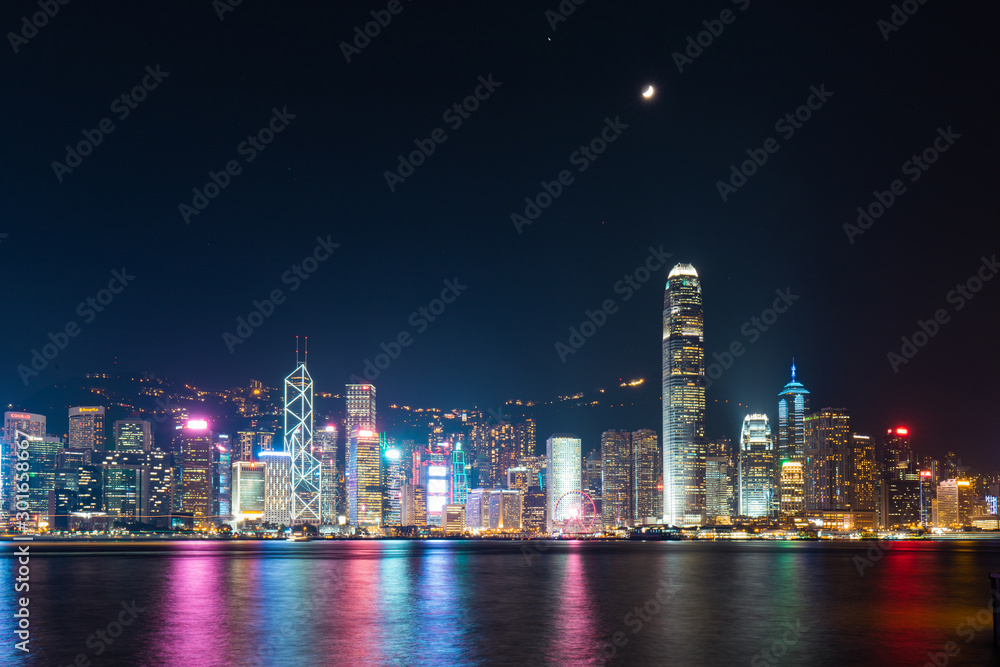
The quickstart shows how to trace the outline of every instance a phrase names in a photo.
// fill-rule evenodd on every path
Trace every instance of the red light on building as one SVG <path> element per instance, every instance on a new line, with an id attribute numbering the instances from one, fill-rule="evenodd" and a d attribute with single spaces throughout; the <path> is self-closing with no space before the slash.
<path id="1" fill-rule="evenodd" d="M 897 435 L 904 436 L 908 435 L 908 429 L 903 427 L 899 427 L 895 429 L 895 431 Z"/>
<path id="2" fill-rule="evenodd" d="M 932 472 L 930 471 L 922 471 L 919 473 L 920 477 L 928 477 L 928 478 L 932 476 Z"/>

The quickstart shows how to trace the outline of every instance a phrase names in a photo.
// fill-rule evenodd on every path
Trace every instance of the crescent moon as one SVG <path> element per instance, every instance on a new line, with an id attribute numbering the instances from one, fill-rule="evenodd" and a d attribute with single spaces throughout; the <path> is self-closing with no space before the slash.
<path id="1" fill-rule="evenodd" d="M 652 97 L 655 91 L 654 90 L 654 86 L 650 85 L 642 92 L 642 96 L 647 99 Z"/>

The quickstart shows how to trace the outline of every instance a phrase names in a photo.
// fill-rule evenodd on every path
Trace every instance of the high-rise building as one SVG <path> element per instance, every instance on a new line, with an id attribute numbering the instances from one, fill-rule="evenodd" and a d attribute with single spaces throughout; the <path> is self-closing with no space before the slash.
<path id="1" fill-rule="evenodd" d="M 469 490 L 466 498 L 465 509 L 465 524 L 467 529 L 475 531 L 490 528 L 490 511 L 489 506 L 491 493 L 490 489 L 476 488 Z"/>
<path id="2" fill-rule="evenodd" d="M 729 508 L 728 515 L 732 517 L 739 515 L 739 504 L 738 500 L 739 492 L 737 460 L 738 462 L 738 448 L 733 448 L 733 442 L 731 438 L 718 438 L 706 441 L 705 450 L 706 462 L 708 457 L 723 458 L 727 461 L 727 468 L 726 472 L 729 492 L 728 501 Z M 707 480 L 706 482 L 706 504 L 707 502 Z"/>
<path id="3" fill-rule="evenodd" d="M 633 522 L 634 495 L 633 490 L 633 457 L 631 435 L 628 431 L 609 430 L 602 433 L 601 444 L 602 476 L 602 523 L 605 528 L 631 526 Z"/>
<path id="4" fill-rule="evenodd" d="M 704 523 L 704 455 L 703 451 L 705 432 L 705 380 L 702 295 L 698 272 L 689 264 L 677 264 L 669 273 L 664 294 L 662 357 L 663 476 L 664 520 L 667 524 L 679 526 L 700 525 Z"/>
<path id="5" fill-rule="evenodd" d="M 524 531 L 530 534 L 539 534 L 546 531 L 546 493 L 540 486 L 531 486 L 523 496 L 522 509 L 522 526 Z"/>
<path id="6" fill-rule="evenodd" d="M 579 494 L 568 496 L 565 503 L 558 502 L 571 492 L 581 492 L 581 449 L 582 443 L 579 437 L 571 434 L 554 434 L 547 439 L 546 448 L 547 467 L 545 484 L 547 495 L 547 530 L 552 533 L 557 526 L 574 517 L 578 517 L 583 508 L 579 505 Z"/>
<path id="7" fill-rule="evenodd" d="M 59 453 L 62 448 L 62 443 L 59 438 L 43 437 L 33 437 L 28 437 L 27 479 L 28 487 L 27 510 L 31 516 L 31 522 L 47 521 L 49 516 L 49 493 L 55 489 L 55 483 Z"/>
<path id="8" fill-rule="evenodd" d="M 451 493 L 451 503 L 464 506 L 466 496 L 469 488 L 465 454 L 462 443 L 457 441 L 453 448 L 452 454 L 451 467 L 452 478 L 450 487 Z"/>
<path id="9" fill-rule="evenodd" d="M 730 498 L 732 494 L 729 472 L 729 461 L 727 457 L 710 456 L 705 458 L 706 513 L 706 519 L 709 523 L 722 524 L 727 524 L 731 522 Z"/>
<path id="10" fill-rule="evenodd" d="M 328 424 L 320 428 L 317 428 L 314 433 L 313 450 L 314 455 L 325 453 L 335 454 L 337 452 L 338 432 L 336 425 L 332 424 Z"/>
<path id="11" fill-rule="evenodd" d="M 157 449 L 153 449 L 145 453 L 148 463 L 149 478 L 148 483 L 148 499 L 144 522 L 158 524 L 162 527 L 168 527 L 173 509 L 175 486 L 173 454 Z"/>
<path id="12" fill-rule="evenodd" d="M 772 514 L 774 507 L 774 474 L 775 458 L 774 443 L 768 418 L 763 414 L 749 414 L 744 419 L 741 435 L 739 458 L 739 515 L 749 517 L 766 517 Z"/>
<path id="13" fill-rule="evenodd" d="M 150 421 L 139 419 L 123 419 L 114 421 L 114 431 L 115 451 L 127 452 L 150 451 L 152 444 L 151 425 Z"/>
<path id="14" fill-rule="evenodd" d="M 402 526 L 402 488 L 405 482 L 405 472 L 403 468 L 402 453 L 398 447 L 390 447 L 384 450 L 382 473 L 382 508 L 383 526 Z"/>
<path id="15" fill-rule="evenodd" d="M 42 438 L 46 436 L 46 417 L 39 414 L 7 411 L 4 416 L 4 424 L 2 436 L 0 440 L 0 521 L 4 521 L 16 511 L 15 504 L 15 494 L 14 475 L 17 458 L 17 442 L 27 437 Z M 24 435 L 18 436 L 19 432 Z"/>
<path id="16" fill-rule="evenodd" d="M 825 510 L 849 510 L 847 467 L 852 441 L 849 415 L 843 408 L 825 408 L 809 414 L 804 419 L 805 446 L 804 491 L 806 512 L 813 512 Z"/>
<path id="17" fill-rule="evenodd" d="M 213 435 L 204 419 L 189 419 L 182 429 L 180 448 L 180 478 L 181 494 L 180 511 L 192 514 L 196 524 L 204 526 L 210 523 L 213 516 L 214 495 L 213 482 Z"/>
<path id="18" fill-rule="evenodd" d="M 513 424 L 514 434 L 514 448 L 517 461 L 520 461 L 528 456 L 534 456 L 536 452 L 536 423 L 530 418 L 525 421 Z"/>
<path id="19" fill-rule="evenodd" d="M 662 498 L 662 489 L 657 489 L 662 473 L 661 453 L 657 432 L 650 429 L 642 429 L 631 434 L 632 463 L 632 496 L 633 500 L 632 517 L 635 524 L 653 523 L 663 515 L 656 513 L 658 497 Z"/>
<path id="20" fill-rule="evenodd" d="M 598 511 L 603 512 L 602 500 L 603 490 L 603 463 L 600 450 L 594 448 L 584 461 L 581 480 L 582 490 L 592 498 Z M 532 477 L 529 481 L 528 487 L 540 485 L 536 478 Z M 529 492 L 525 488 L 525 493 Z"/>
<path id="21" fill-rule="evenodd" d="M 803 459 L 805 447 L 805 439 L 804 422 L 805 416 L 809 409 L 809 393 L 802 384 L 796 381 L 796 368 L 793 360 L 791 371 L 791 379 L 779 394 L 778 415 L 778 462 Z"/>
<path id="22" fill-rule="evenodd" d="M 346 384 L 346 420 L 345 437 L 349 439 L 356 429 L 377 432 L 376 419 L 376 389 L 374 385 L 368 384 Z"/>
<path id="23" fill-rule="evenodd" d="M 105 449 L 105 435 L 104 430 L 105 410 L 103 406 L 70 407 L 68 416 L 69 422 L 69 448 L 78 449 L 88 449 L 100 451 Z"/>
<path id="24" fill-rule="evenodd" d="M 958 528 L 962 526 L 959 509 L 959 496 L 958 479 L 947 479 L 940 482 L 937 488 L 937 515 L 935 523 L 936 527 L 953 528 Z"/>
<path id="25" fill-rule="evenodd" d="M 780 498 L 779 511 L 782 516 L 797 517 L 803 515 L 805 507 L 804 502 L 804 488 L 803 465 L 801 461 L 790 460 L 781 463 L 780 482 Z"/>
<path id="26" fill-rule="evenodd" d="M 274 433 L 263 431 L 251 431 L 239 431 L 237 434 L 237 442 L 234 448 L 234 460 L 247 461 L 255 461 L 260 452 L 273 451 L 273 443 Z"/>
<path id="27" fill-rule="evenodd" d="M 444 526 L 447 533 L 461 533 L 465 531 L 465 506 L 462 504 L 447 504 L 445 511 L 445 519 Z"/>
<path id="28" fill-rule="evenodd" d="M 356 528 L 378 528 L 382 522 L 381 448 L 378 434 L 366 428 L 354 430 L 350 436 L 347 466 L 347 487 L 350 523 Z"/>
<path id="29" fill-rule="evenodd" d="M 319 460 L 313 455 L 313 382 L 304 362 L 298 364 L 295 370 L 284 379 L 284 441 L 285 451 L 291 454 L 291 496 L 289 509 L 292 525 L 310 524 L 317 525 L 322 522 L 321 511 L 321 468 Z"/>
<path id="30" fill-rule="evenodd" d="M 845 460 L 845 468 L 846 500 L 844 509 L 859 512 L 876 512 L 878 503 L 878 471 L 875 448 L 869 436 L 860 434 L 852 434 Z M 918 477 L 915 468 L 912 472 L 906 473 L 905 478 L 918 483 Z M 913 522 L 919 521 L 919 509 Z"/>
<path id="31" fill-rule="evenodd" d="M 148 510 L 150 490 L 149 473 L 149 460 L 147 452 L 140 451 L 111 451 L 105 452 L 95 451 L 95 461 L 99 460 L 103 471 L 103 488 L 104 512 L 122 522 L 146 521 L 149 514 Z"/>
<path id="32" fill-rule="evenodd" d="M 402 498 L 403 526 L 427 526 L 427 510 L 426 487 L 415 483 L 405 483 L 402 489 Z"/>
<path id="33" fill-rule="evenodd" d="M 213 488 L 215 492 L 213 514 L 223 521 L 232 520 L 232 449 L 229 436 L 225 434 L 219 434 L 213 450 Z"/>
<path id="34" fill-rule="evenodd" d="M 244 461 L 235 461 L 233 465 L 233 514 L 235 521 L 240 522 L 247 520 L 261 519 L 265 511 L 265 464 L 260 462 Z"/>
<path id="35" fill-rule="evenodd" d="M 260 458 L 264 465 L 264 521 L 279 526 L 291 526 L 290 510 L 291 490 L 291 456 L 289 452 L 281 452 L 269 451 L 260 453 Z"/>

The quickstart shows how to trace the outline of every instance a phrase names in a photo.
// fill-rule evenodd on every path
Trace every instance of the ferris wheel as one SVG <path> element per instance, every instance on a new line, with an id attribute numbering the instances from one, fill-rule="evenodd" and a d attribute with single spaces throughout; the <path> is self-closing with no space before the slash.
<path id="1" fill-rule="evenodd" d="M 596 525 L 597 515 L 596 506 L 592 498 L 582 491 L 570 491 L 561 495 L 556 503 L 554 511 L 554 522 L 562 533 L 591 533 Z"/>

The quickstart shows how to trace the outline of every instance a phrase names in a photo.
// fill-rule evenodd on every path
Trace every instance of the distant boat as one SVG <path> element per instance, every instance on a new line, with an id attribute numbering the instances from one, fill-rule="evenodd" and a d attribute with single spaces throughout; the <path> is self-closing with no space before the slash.
<path id="1" fill-rule="evenodd" d="M 291 534 L 285 539 L 288 541 L 309 541 L 310 537 L 306 535 L 301 535 Z"/>

